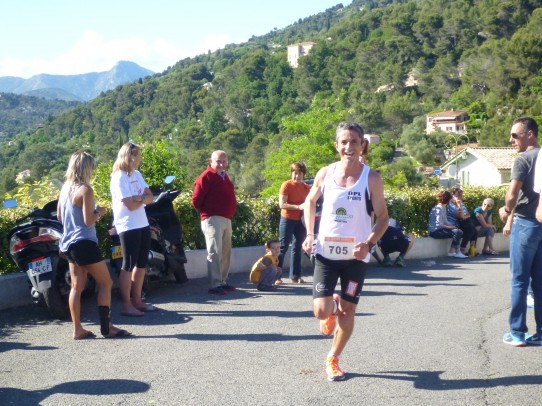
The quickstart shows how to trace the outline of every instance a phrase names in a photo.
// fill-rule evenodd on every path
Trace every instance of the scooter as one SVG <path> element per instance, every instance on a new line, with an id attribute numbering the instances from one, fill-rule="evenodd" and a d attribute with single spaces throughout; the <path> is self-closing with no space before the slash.
<path id="1" fill-rule="evenodd" d="M 146 214 L 149 221 L 151 233 L 151 245 L 148 257 L 148 263 L 144 285 L 144 291 L 148 291 L 149 281 L 170 279 L 172 274 L 177 283 L 184 283 L 188 281 L 185 268 L 187 261 L 183 246 L 182 231 L 180 222 L 174 211 L 173 202 L 180 193 L 180 190 L 166 190 L 156 194 L 154 202 L 145 207 Z M 119 273 L 122 265 L 122 251 L 119 238 L 113 226 L 109 231 L 112 241 L 112 254 L 110 263 Z M 174 180 L 175 176 L 168 176 L 164 184 L 169 184 Z"/>
<path id="2" fill-rule="evenodd" d="M 67 299 L 71 288 L 71 281 L 68 262 L 59 252 L 59 243 L 63 230 L 62 223 L 57 220 L 56 214 L 58 201 L 55 200 L 46 204 L 42 209 L 34 208 L 25 216 L 16 220 L 17 225 L 10 230 L 8 237 L 11 257 L 21 272 L 26 272 L 30 283 L 30 292 L 34 302 L 38 304 L 45 304 L 53 318 L 64 319 L 69 315 Z M 89 278 L 83 295 L 87 297 L 93 294 L 95 290 L 95 280 Z M 4 208 L 14 208 L 18 206 L 15 198 L 3 202 Z"/>

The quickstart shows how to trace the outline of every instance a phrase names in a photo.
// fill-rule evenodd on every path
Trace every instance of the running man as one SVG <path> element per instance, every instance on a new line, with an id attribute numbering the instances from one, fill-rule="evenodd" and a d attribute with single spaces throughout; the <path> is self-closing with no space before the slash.
<path id="1" fill-rule="evenodd" d="M 305 217 L 307 236 L 302 246 L 308 254 L 315 252 L 315 264 L 313 290 L 313 308 L 315 317 L 319 319 L 321 332 L 326 336 L 334 336 L 331 348 L 326 360 L 326 372 L 329 381 L 345 380 L 345 375 L 338 365 L 339 359 L 353 331 L 356 307 L 359 301 L 371 252 L 388 227 L 388 214 L 383 192 L 383 183 L 380 175 L 359 161 L 364 133 L 362 127 L 353 123 L 340 123 L 337 128 L 335 138 L 335 147 L 339 154 L 341 160 L 319 170 L 305 204 Z M 315 208 L 317 200 L 323 195 L 324 200 L 318 238 L 314 241 Z M 341 281 L 341 296 L 334 293 L 339 277 Z M 373 209 L 377 219 L 375 226 L 371 229 L 371 213 Z"/>

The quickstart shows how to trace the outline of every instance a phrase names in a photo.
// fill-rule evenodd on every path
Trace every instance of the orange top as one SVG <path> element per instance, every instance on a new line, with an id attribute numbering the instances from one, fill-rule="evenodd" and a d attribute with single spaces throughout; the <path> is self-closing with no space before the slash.
<path id="1" fill-rule="evenodd" d="M 287 197 L 286 203 L 295 205 L 299 205 L 303 203 L 308 195 L 310 190 L 310 186 L 303 182 L 296 182 L 290 179 L 282 184 L 278 195 L 288 196 Z M 301 220 L 303 212 L 299 210 L 281 209 L 281 216 L 287 219 L 292 220 Z"/>

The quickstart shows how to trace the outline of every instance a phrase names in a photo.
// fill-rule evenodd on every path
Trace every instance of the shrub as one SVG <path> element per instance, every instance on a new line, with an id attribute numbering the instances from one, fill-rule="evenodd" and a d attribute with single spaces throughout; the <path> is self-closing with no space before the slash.
<path id="1" fill-rule="evenodd" d="M 252 198 L 242 194 L 238 194 L 238 208 L 232 222 L 233 233 L 232 242 L 234 247 L 262 245 L 269 239 L 278 237 L 278 226 L 280 218 L 280 210 L 278 206 L 278 199 L 274 197 L 264 198 Z M 410 187 L 399 191 L 387 190 L 385 192 L 390 217 L 397 219 L 408 231 L 412 232 L 417 236 L 426 236 L 428 219 L 431 208 L 436 204 L 437 190 L 426 187 Z M 191 192 L 185 192 L 180 194 L 174 202 L 175 211 L 179 218 L 182 226 L 185 249 L 205 249 L 205 240 L 200 227 L 200 216 L 191 204 Z M 464 187 L 464 203 L 471 212 L 482 204 L 483 200 L 488 197 L 493 198 L 495 202 L 493 213 L 493 222 L 498 230 L 502 230 L 503 225 L 498 216 L 498 208 L 504 205 L 504 198 L 507 186 L 486 188 L 480 187 Z M 7 238 L 9 231 L 15 224 L 15 219 L 21 217 L 27 213 L 27 209 L 0 209 L 0 273 L 15 272 L 16 268 L 9 255 L 9 248 Z M 111 244 L 108 234 L 108 227 L 111 222 L 111 212 L 110 203 L 106 201 L 99 202 L 106 207 L 106 214 L 97 225 L 97 231 L 100 247 L 105 258 L 110 258 Z"/>

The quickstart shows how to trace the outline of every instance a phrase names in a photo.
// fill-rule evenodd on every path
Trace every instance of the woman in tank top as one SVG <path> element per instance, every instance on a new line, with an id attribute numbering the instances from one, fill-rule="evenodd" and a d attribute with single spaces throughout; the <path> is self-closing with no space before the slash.
<path id="1" fill-rule="evenodd" d="M 123 337 L 130 335 L 128 331 L 112 326 L 110 319 L 111 294 L 112 282 L 109 272 L 98 247 L 95 224 L 105 213 L 105 207 L 95 206 L 93 190 L 89 184 L 95 165 L 95 160 L 91 155 L 85 152 L 76 152 L 71 157 L 65 176 L 66 181 L 62 188 L 58 202 L 58 219 L 63 223 L 64 229 L 60 242 L 60 251 L 68 258 L 71 280 L 71 289 L 69 297 L 69 306 L 74 328 L 73 335 L 74 340 L 93 338 L 95 334 L 83 328 L 80 319 L 81 295 L 86 285 L 88 274 L 94 278 L 98 286 L 98 294 L 97 301 L 102 335 L 106 338 Z"/>

